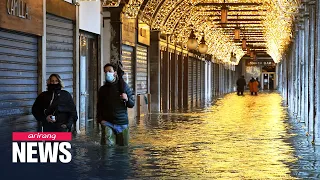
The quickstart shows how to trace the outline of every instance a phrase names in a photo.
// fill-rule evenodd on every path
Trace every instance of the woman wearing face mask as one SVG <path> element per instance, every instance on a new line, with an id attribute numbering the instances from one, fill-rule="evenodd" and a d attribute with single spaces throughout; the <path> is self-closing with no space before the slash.
<path id="1" fill-rule="evenodd" d="M 32 113 L 36 119 L 36 120 L 42 122 L 43 132 L 63 132 L 70 131 L 73 124 L 78 119 L 76 110 L 74 102 L 72 97 L 68 91 L 62 90 L 63 86 L 63 82 L 58 74 L 51 74 L 47 82 L 47 91 L 41 93 L 37 98 L 32 108 Z"/>

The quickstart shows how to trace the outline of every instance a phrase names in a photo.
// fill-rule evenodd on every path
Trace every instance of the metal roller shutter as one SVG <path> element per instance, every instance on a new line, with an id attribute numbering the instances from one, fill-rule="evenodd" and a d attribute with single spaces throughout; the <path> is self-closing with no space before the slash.
<path id="1" fill-rule="evenodd" d="M 123 45 L 122 48 L 122 62 L 124 73 L 124 79 L 132 90 L 134 90 L 134 74 L 133 67 L 134 69 L 133 62 L 133 48 L 129 46 Z"/>
<path id="2" fill-rule="evenodd" d="M 38 84 L 38 69 L 37 65 L 38 51 L 38 41 L 36 36 L 33 36 L 0 29 L 0 133 L 1 138 L 8 140 L 8 137 L 10 140 L 12 131 L 36 131 L 36 121 L 31 113 L 32 106 L 38 94 L 37 90 Z"/>
<path id="3" fill-rule="evenodd" d="M 192 81 L 193 83 L 193 75 L 192 77 L 193 70 L 192 68 L 193 64 L 192 64 L 193 62 L 191 58 L 189 56 L 188 61 L 188 102 L 190 103 L 188 103 L 189 105 L 192 100 L 193 86 Z"/>
<path id="4" fill-rule="evenodd" d="M 46 55 L 47 61 L 46 65 L 47 71 L 47 78 L 53 73 L 59 74 L 62 79 L 66 90 L 73 95 L 73 83 L 74 75 L 73 71 L 74 71 L 73 65 L 74 59 L 74 28 L 73 21 L 69 20 L 49 14 L 47 14 L 46 25 L 46 32 L 47 30 L 46 37 L 47 42 L 46 45 L 47 51 Z"/>
<path id="5" fill-rule="evenodd" d="M 137 67 L 137 94 L 147 94 L 148 92 L 148 66 L 147 55 L 148 51 L 147 47 L 141 46 L 137 46 Z"/>

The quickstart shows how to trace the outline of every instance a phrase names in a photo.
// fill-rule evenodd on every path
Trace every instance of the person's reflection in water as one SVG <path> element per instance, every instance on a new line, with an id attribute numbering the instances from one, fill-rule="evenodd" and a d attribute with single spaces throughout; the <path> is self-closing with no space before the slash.
<path id="1" fill-rule="evenodd" d="M 99 157 L 100 155 L 99 161 L 97 164 L 97 172 L 96 172 L 99 177 L 102 177 L 114 179 L 126 179 L 130 177 L 131 171 L 130 158 L 129 151 L 128 147 L 119 146 L 111 148 L 107 146 L 101 146 L 100 148 Z"/>

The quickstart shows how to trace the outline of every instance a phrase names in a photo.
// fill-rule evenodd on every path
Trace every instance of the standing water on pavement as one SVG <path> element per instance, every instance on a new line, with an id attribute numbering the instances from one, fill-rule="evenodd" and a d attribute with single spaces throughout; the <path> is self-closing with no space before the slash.
<path id="1" fill-rule="evenodd" d="M 312 146 L 305 135 L 303 124 L 289 118 L 280 95 L 276 93 L 261 93 L 257 96 L 229 94 L 215 101 L 211 106 L 187 113 L 153 114 L 137 120 L 130 120 L 130 147 L 119 147 L 111 148 L 100 146 L 100 137 L 95 129 L 84 135 L 79 135 L 72 141 L 72 150 L 73 158 L 70 164 L 49 165 L 53 167 L 51 168 L 47 165 L 36 165 L 32 168 L 28 168 L 28 173 L 34 174 L 33 178 L 56 175 L 53 179 L 90 179 L 94 180 L 113 179 L 239 179 L 320 179 L 320 158 L 319 149 Z M 20 167 L 20 173 L 11 177 L 22 177 L 26 170 Z"/>

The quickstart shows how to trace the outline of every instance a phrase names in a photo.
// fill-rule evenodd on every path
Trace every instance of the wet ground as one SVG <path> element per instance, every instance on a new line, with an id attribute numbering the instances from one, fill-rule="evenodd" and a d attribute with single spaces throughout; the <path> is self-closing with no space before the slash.
<path id="1" fill-rule="evenodd" d="M 312 146 L 305 133 L 303 124 L 289 118 L 286 111 L 286 107 L 282 106 L 282 101 L 280 95 L 276 93 L 263 93 L 257 96 L 229 94 L 213 102 L 214 106 L 209 106 L 184 113 L 154 114 L 144 118 L 130 122 L 130 146 L 110 148 L 99 146 L 99 135 L 95 130 L 86 135 L 78 135 L 72 142 L 72 150 L 73 158 L 71 164 L 13 164 L 6 162 L 8 158 L 1 161 L 2 177 L 26 179 L 71 179 L 84 180 L 125 179 L 252 179 L 320 179 L 320 147 Z"/>

